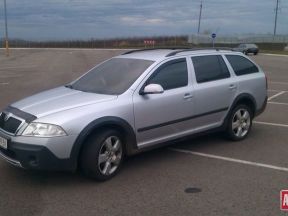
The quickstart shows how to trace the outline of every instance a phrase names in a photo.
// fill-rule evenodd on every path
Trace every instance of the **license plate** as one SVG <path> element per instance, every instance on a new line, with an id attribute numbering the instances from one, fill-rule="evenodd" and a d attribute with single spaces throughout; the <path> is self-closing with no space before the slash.
<path id="1" fill-rule="evenodd" d="M 3 149 L 7 149 L 7 139 L 5 139 L 1 137 L 0 138 L 0 147 L 5 148 Z"/>

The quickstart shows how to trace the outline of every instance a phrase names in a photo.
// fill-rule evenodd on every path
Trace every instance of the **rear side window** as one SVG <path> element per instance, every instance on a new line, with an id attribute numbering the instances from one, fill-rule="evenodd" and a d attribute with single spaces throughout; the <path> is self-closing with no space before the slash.
<path id="1" fill-rule="evenodd" d="M 234 71 L 237 76 L 254 73 L 259 72 L 259 70 L 257 66 L 252 63 L 252 62 L 245 58 L 241 56 L 235 55 L 226 55 L 226 57 L 231 65 Z"/>
<path id="2" fill-rule="evenodd" d="M 176 59 L 178 60 L 173 60 L 167 63 L 166 63 L 156 70 L 150 79 L 149 79 L 147 84 L 158 84 L 162 86 L 164 90 L 166 90 L 187 86 L 188 84 L 188 73 L 186 59 Z"/>
<path id="3" fill-rule="evenodd" d="M 218 55 L 212 55 L 208 56 L 204 56 L 192 57 L 192 60 L 194 67 L 197 83 L 200 83 L 212 81 L 226 78 L 230 77 L 230 74 L 226 65 L 222 57 Z"/>

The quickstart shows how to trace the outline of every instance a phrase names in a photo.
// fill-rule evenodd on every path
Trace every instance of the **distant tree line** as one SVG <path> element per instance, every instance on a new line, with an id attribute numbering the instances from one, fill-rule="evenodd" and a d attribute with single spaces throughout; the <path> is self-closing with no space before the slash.
<path id="1" fill-rule="evenodd" d="M 177 36 L 168 36 L 146 37 L 136 37 L 124 38 L 104 39 L 100 39 L 74 40 L 55 40 L 39 41 L 16 39 L 10 39 L 9 44 L 11 48 L 89 48 L 128 48 L 148 48 L 159 47 L 157 48 L 166 47 L 212 47 L 211 43 L 194 44 L 188 43 L 188 35 L 179 35 Z M 272 43 L 262 42 L 257 44 L 260 49 L 267 50 L 284 50 L 284 47 L 287 46 L 287 43 L 278 43 L 280 42 Z M 217 43 L 217 40 L 215 46 L 220 47 L 235 47 L 238 43 Z M 0 48 L 6 47 L 3 39 L 0 39 Z M 143 41 L 155 41 L 155 44 L 148 44 Z"/>
<path id="2" fill-rule="evenodd" d="M 132 48 L 147 47 L 151 47 L 154 45 L 144 44 L 144 40 L 154 40 L 155 42 L 154 47 L 179 46 L 188 46 L 188 36 L 180 35 L 182 36 L 169 36 L 147 37 L 139 37 L 125 38 L 103 39 L 99 39 L 77 40 L 62 40 L 40 41 L 27 40 L 15 39 L 10 39 L 9 44 L 11 48 Z M 2 49 L 4 46 L 4 39 L 0 40 Z"/>

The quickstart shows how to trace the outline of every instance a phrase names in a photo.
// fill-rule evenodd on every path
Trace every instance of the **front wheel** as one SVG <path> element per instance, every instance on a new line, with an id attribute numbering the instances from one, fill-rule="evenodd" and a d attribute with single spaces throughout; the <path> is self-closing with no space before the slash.
<path id="1" fill-rule="evenodd" d="M 233 110 L 230 115 L 228 120 L 227 133 L 228 137 L 232 140 L 237 141 L 245 139 L 249 133 L 251 129 L 252 123 L 252 114 L 251 110 L 248 106 L 244 105 L 237 105 Z"/>
<path id="2" fill-rule="evenodd" d="M 118 131 L 112 130 L 106 130 L 96 134 L 87 139 L 86 143 L 84 144 L 84 148 L 81 155 L 81 168 L 85 175 L 99 181 L 104 181 L 109 179 L 116 175 L 120 168 L 123 160 L 124 154 L 123 147 L 123 143 L 121 135 Z"/>

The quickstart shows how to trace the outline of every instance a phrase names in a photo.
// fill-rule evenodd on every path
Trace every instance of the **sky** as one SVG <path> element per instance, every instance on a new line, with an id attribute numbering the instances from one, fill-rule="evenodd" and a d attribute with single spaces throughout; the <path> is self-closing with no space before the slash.
<path id="1" fill-rule="evenodd" d="M 86 39 L 95 38 L 100 39 L 120 37 L 176 35 L 185 35 L 197 33 L 200 0 L 86 0 L 7 0 L 8 25 L 9 37 L 13 38 L 39 40 L 70 39 Z M 201 32 L 216 32 L 221 35 L 246 34 L 251 33 L 260 34 L 273 33 L 276 2 L 276 0 L 203 0 L 203 5 L 201 27 Z M 288 34 L 288 0 L 280 0 L 280 9 L 278 17 L 277 34 Z M 0 0 L 0 38 L 4 36 L 4 0 Z"/>

